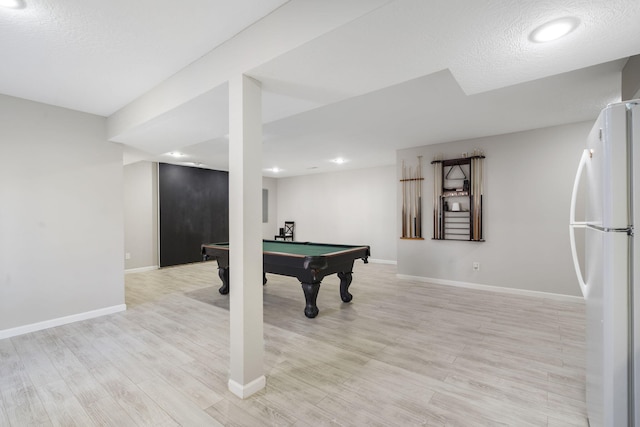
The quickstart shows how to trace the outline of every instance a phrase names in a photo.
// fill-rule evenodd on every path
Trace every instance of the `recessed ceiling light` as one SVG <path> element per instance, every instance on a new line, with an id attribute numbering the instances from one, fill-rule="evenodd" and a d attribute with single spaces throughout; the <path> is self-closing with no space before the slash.
<path id="1" fill-rule="evenodd" d="M 175 158 L 185 157 L 185 154 L 178 152 L 168 152 L 170 153 L 166 153 L 166 154 Z"/>
<path id="2" fill-rule="evenodd" d="M 25 7 L 26 6 L 24 0 L 0 0 L 0 7 L 10 8 L 15 9 L 20 9 Z"/>
<path id="3" fill-rule="evenodd" d="M 336 158 L 331 161 L 337 164 L 342 164 L 346 162 L 346 160 L 342 158 Z"/>
<path id="4" fill-rule="evenodd" d="M 576 17 L 565 17 L 558 19 L 546 23 L 538 27 L 532 31 L 529 37 L 531 41 L 541 43 L 552 41 L 560 38 L 568 34 L 578 26 L 580 22 Z"/>
<path id="5" fill-rule="evenodd" d="M 277 173 L 283 170 L 281 169 L 280 169 L 277 167 L 272 167 L 274 168 L 270 169 L 272 172 Z"/>

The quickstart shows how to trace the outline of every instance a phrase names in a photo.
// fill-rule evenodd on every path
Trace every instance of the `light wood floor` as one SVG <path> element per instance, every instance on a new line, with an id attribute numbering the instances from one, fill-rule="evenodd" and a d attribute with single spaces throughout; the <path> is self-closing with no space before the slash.
<path id="1" fill-rule="evenodd" d="M 341 303 L 336 276 L 326 278 L 318 296 L 319 317 L 312 319 L 305 318 L 303 291 L 295 279 L 272 275 L 264 289 L 267 388 L 244 401 L 228 392 L 228 298 L 217 293 L 219 282 L 213 262 L 126 275 L 128 311 L 0 341 L 0 425 L 112 426 L 341 426 L 586 426 L 584 395 L 584 304 L 434 285 L 397 279 L 395 266 L 357 262 L 354 271 L 352 304 Z"/>

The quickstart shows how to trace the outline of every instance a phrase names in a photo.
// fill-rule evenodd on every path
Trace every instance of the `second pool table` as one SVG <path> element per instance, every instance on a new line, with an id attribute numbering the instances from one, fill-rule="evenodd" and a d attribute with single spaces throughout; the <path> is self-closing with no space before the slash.
<path id="1" fill-rule="evenodd" d="M 342 301 L 351 302 L 352 296 L 348 290 L 352 280 L 352 271 L 355 260 L 360 258 L 367 264 L 370 253 L 370 246 L 359 246 L 332 244 L 267 240 L 263 240 L 263 272 L 295 277 L 301 282 L 306 302 L 304 313 L 309 318 L 315 318 L 319 312 L 316 301 L 322 279 L 326 276 L 336 273 L 340 279 L 340 293 Z M 213 259 L 217 260 L 220 278 L 223 284 L 219 289 L 220 294 L 225 294 L 229 293 L 229 243 L 224 243 L 202 244 L 201 249 L 204 260 Z M 265 275 L 262 283 L 267 283 Z"/>

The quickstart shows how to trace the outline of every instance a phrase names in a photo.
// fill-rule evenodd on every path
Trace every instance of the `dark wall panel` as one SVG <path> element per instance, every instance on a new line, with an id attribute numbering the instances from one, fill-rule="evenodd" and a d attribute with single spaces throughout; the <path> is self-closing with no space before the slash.
<path id="1" fill-rule="evenodd" d="M 160 267 L 196 262 L 201 260 L 200 245 L 204 243 L 217 242 L 227 242 L 229 237 L 229 195 L 228 172 L 211 170 L 160 163 L 158 177 L 159 181 L 160 241 Z"/>

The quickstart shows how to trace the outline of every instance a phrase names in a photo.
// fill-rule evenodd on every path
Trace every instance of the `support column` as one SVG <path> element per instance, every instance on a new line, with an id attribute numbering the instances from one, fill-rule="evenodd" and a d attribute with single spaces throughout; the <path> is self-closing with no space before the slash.
<path id="1" fill-rule="evenodd" d="M 266 384 L 264 373 L 263 302 L 262 229 L 261 217 L 262 205 L 262 134 L 261 89 L 259 82 L 244 75 L 238 75 L 229 80 L 229 230 L 230 258 L 229 262 L 230 284 L 230 378 L 228 384 L 229 390 L 240 398 L 245 398 L 264 388 Z"/>

